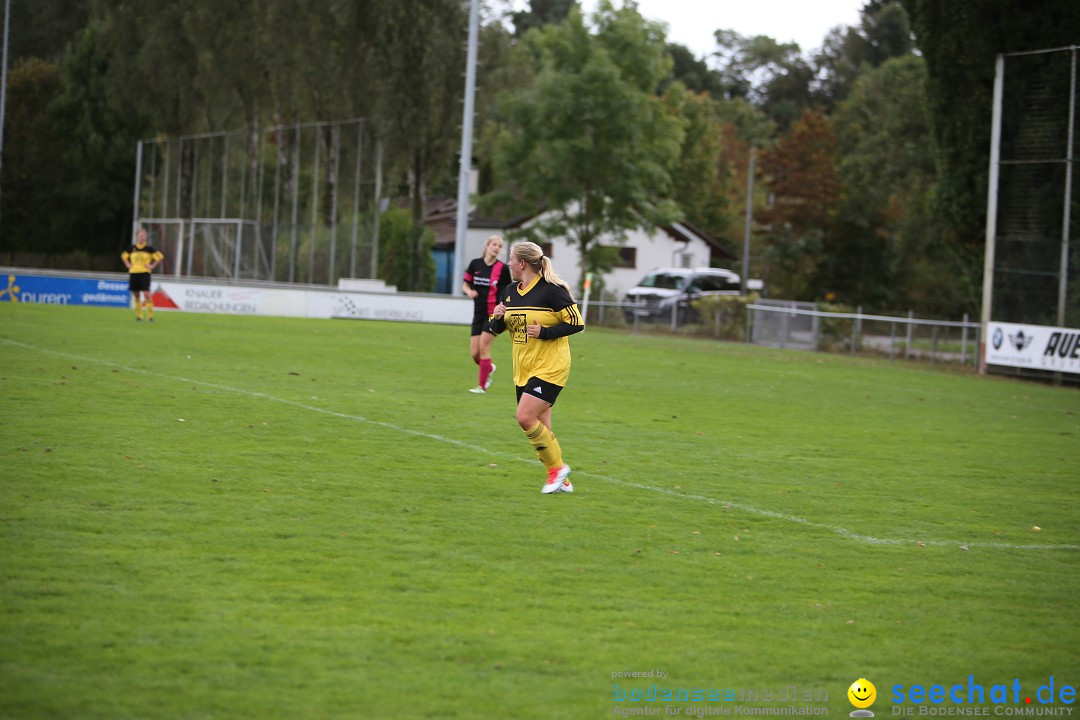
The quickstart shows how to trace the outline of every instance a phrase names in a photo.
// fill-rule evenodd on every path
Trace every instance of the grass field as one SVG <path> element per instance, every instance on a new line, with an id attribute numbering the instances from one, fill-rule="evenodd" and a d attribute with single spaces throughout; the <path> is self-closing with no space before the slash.
<path id="1" fill-rule="evenodd" d="M 616 690 L 662 686 L 827 692 L 830 717 L 848 716 L 846 689 L 859 677 L 877 684 L 877 717 L 890 716 L 890 687 L 1021 682 L 1026 694 L 1046 683 L 1080 685 L 1080 392 L 906 364 L 593 329 L 571 339 L 574 369 L 554 412 L 554 427 L 573 470 L 574 495 L 540 495 L 544 472 L 514 421 L 508 341 L 495 341 L 496 384 L 486 397 L 464 392 L 476 382 L 465 327 L 159 313 L 156 324 L 134 323 L 130 311 L 0 304 L 0 462 L 0 718 L 600 718 L 634 705 L 614 701 Z M 687 717 L 724 704 L 683 702 L 665 708 Z M 613 678 L 613 673 L 651 670 L 666 678 Z"/>

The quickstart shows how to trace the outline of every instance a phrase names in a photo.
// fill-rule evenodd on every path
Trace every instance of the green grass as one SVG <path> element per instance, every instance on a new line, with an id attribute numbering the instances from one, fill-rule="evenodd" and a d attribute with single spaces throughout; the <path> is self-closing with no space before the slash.
<path id="1" fill-rule="evenodd" d="M 877 716 L 886 715 L 892 685 L 1021 682 L 1029 693 L 1048 681 L 1080 685 L 1080 392 L 906 364 L 593 329 L 572 339 L 574 371 L 554 411 L 554 427 L 574 472 L 575 495 L 541 496 L 543 471 L 513 418 L 509 345 L 497 339 L 494 392 L 479 398 L 464 391 L 476 381 L 464 327 L 158 313 L 156 324 L 134 323 L 129 311 L 0 304 L 0 463 L 0 718 L 598 718 L 612 715 L 612 672 L 661 669 L 672 687 L 825 689 L 831 716 L 847 716 L 847 686 L 862 676 L 878 685 Z M 621 688 L 646 687 L 649 680 L 618 679 Z"/>

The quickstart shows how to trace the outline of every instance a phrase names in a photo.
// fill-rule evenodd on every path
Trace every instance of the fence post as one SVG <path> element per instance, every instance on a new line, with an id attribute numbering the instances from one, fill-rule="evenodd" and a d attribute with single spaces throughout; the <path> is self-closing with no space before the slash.
<path id="1" fill-rule="evenodd" d="M 891 320 L 890 325 L 890 338 L 889 355 L 890 363 L 892 363 L 894 359 L 895 348 L 896 326 L 896 322 Z"/>
<path id="2" fill-rule="evenodd" d="M 857 307 L 856 317 L 853 320 L 851 342 L 851 350 L 850 354 L 852 357 L 856 357 L 858 338 L 861 326 L 862 305 Z"/>
<path id="3" fill-rule="evenodd" d="M 936 352 L 937 344 L 938 328 L 937 324 L 932 325 L 931 360 L 931 365 L 936 364 Z"/>
<path id="4" fill-rule="evenodd" d="M 910 321 L 914 319 L 914 311 L 909 309 L 908 316 L 909 321 L 907 324 L 906 336 L 905 359 L 910 359 L 912 355 L 913 329 L 914 325 Z"/>
<path id="5" fill-rule="evenodd" d="M 969 320 L 968 313 L 963 313 L 963 321 L 961 345 L 961 366 L 966 366 L 967 330 L 968 332 L 967 324 Z"/>

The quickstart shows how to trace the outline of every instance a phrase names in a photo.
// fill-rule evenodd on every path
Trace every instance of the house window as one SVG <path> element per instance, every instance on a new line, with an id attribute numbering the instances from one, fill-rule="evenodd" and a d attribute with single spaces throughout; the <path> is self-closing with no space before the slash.
<path id="1" fill-rule="evenodd" d="M 684 268 L 689 268 L 693 267 L 692 260 L 693 262 L 693 255 L 689 253 L 680 253 L 678 256 L 678 266 Z"/>
<path id="2" fill-rule="evenodd" d="M 618 258 L 613 267 L 634 269 L 637 267 L 636 260 L 636 248 L 630 247 L 617 247 Z"/>
<path id="3" fill-rule="evenodd" d="M 550 259 L 553 259 L 553 243 L 537 243 L 541 249 L 543 254 Z"/>

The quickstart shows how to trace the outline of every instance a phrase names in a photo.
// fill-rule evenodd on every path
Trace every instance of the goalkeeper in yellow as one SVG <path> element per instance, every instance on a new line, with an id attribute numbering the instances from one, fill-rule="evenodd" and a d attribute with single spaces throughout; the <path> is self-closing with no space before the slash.
<path id="1" fill-rule="evenodd" d="M 541 493 L 574 492 L 568 477 L 572 468 L 563 461 L 561 446 L 551 430 L 551 409 L 568 378 L 571 362 L 568 336 L 584 330 L 584 321 L 566 283 L 554 272 L 550 260 L 534 242 L 517 242 L 510 249 L 508 265 L 513 282 L 503 292 L 493 311 L 490 328 L 496 335 L 508 330 L 511 335 L 514 379 L 518 401 L 516 419 L 547 470 L 547 479 Z"/>
<path id="2" fill-rule="evenodd" d="M 151 272 L 163 259 L 163 254 L 147 244 L 147 233 L 145 229 L 140 227 L 136 234 L 136 242 L 120 255 L 129 272 L 129 288 L 134 300 L 137 321 L 141 321 L 143 317 L 143 310 L 145 307 L 149 321 L 153 323 L 153 304 L 151 292 Z M 140 304 L 140 293 L 143 299 Z"/>

